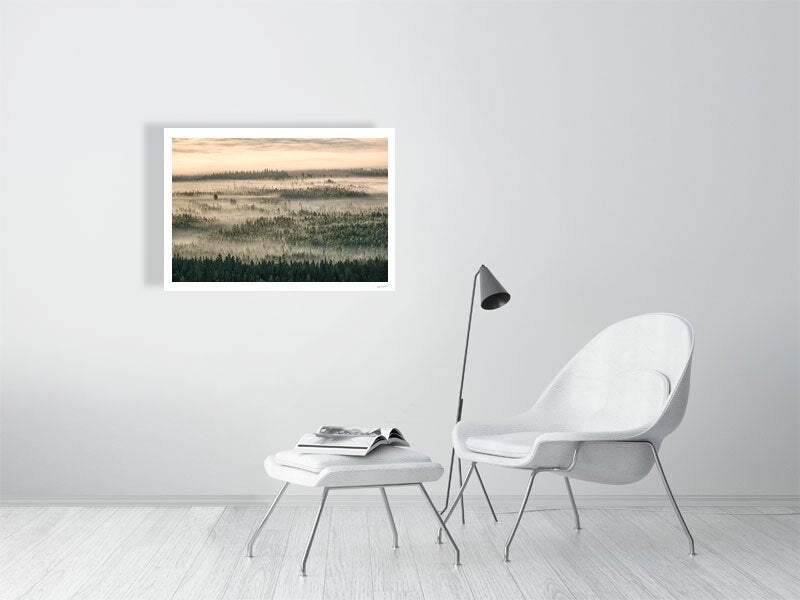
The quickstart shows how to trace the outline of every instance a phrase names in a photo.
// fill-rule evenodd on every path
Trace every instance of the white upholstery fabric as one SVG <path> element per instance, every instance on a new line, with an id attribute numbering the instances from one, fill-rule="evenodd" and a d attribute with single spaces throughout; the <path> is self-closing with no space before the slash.
<path id="1" fill-rule="evenodd" d="M 430 463 L 430 457 L 406 447 L 386 446 L 381 446 L 366 456 L 360 457 L 320 454 L 304 453 L 294 450 L 278 452 L 274 457 L 277 464 L 284 466 L 292 467 L 318 473 L 327 468 L 346 467 L 355 465 L 372 467 L 382 465 L 416 463 Z"/>
<path id="2" fill-rule="evenodd" d="M 688 398 L 690 366 L 693 347 L 693 335 L 690 324 L 679 316 L 667 314 L 649 314 L 625 320 L 610 326 L 587 344 L 558 374 L 530 410 L 520 415 L 490 423 L 460 422 L 453 431 L 453 444 L 459 457 L 471 461 L 528 469 L 545 468 L 566 468 L 570 464 L 577 442 L 648 440 L 658 447 L 665 436 L 676 428 L 684 415 Z M 568 477 L 606 483 L 630 483 L 644 477 L 653 465 L 652 453 L 643 445 L 582 444 L 577 463 Z"/>
<path id="3" fill-rule="evenodd" d="M 469 437 L 466 441 L 466 447 L 474 452 L 510 458 L 525 458 L 530 454 L 536 440 L 543 432 L 527 432 L 522 432 L 476 436 Z"/>
<path id="4" fill-rule="evenodd" d="M 417 483 L 436 481 L 442 476 L 443 468 L 437 463 L 432 462 L 428 456 L 405 447 L 381 446 L 365 457 L 312 454 L 301 453 L 293 450 L 280 452 L 265 459 L 265 469 L 271 477 L 294 484 L 310 487 L 349 487 Z"/>

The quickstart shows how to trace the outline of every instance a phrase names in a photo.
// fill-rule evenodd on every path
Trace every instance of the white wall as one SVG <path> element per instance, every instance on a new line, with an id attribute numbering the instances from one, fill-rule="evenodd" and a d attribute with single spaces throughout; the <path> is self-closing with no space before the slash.
<path id="1" fill-rule="evenodd" d="M 471 274 L 484 261 L 513 293 L 505 310 L 477 313 L 465 394 L 467 418 L 513 413 L 528 406 L 564 361 L 597 331 L 614 320 L 649 311 L 678 312 L 693 321 L 697 338 L 690 405 L 684 424 L 664 445 L 663 458 L 678 494 L 798 494 L 798 5 L 794 3 L 424 3 L 62 3 L 5 2 L 2 7 L 0 128 L 2 292 L 2 492 L 8 497 L 92 495 L 259 495 L 276 490 L 260 466 L 266 453 L 291 446 L 301 433 L 323 422 L 397 423 L 416 446 L 445 462 L 455 407 Z M 393 293 L 163 293 L 162 288 L 161 128 L 165 126 L 389 126 L 397 129 L 397 292 Z M 519 493 L 525 475 L 486 470 L 485 479 L 494 493 Z M 578 493 L 660 493 L 656 476 L 628 488 L 576 485 Z M 536 491 L 562 494 L 560 482 L 542 477 Z"/>

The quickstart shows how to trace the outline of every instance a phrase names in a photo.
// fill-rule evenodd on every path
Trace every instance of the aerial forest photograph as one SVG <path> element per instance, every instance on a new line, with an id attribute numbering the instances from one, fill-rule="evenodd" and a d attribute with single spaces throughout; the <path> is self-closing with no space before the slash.
<path id="1" fill-rule="evenodd" d="M 171 153 L 165 164 L 165 202 L 165 237 L 172 261 L 165 261 L 165 285 L 166 289 L 392 289 L 390 236 L 391 238 L 393 130 L 356 130 L 362 137 L 347 137 L 317 135 L 326 129 L 295 137 L 273 137 L 262 133 L 269 130 L 244 130 L 231 132 L 242 137 L 221 137 L 213 130 L 166 129 L 165 150 Z"/>

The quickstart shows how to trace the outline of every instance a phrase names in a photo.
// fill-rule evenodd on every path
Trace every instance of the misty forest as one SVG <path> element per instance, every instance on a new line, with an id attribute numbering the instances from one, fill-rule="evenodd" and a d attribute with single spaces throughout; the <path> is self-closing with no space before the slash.
<path id="1" fill-rule="evenodd" d="M 172 281 L 177 282 L 383 282 L 388 280 L 388 174 L 386 169 L 342 169 L 295 171 L 265 169 L 216 172 L 172 176 Z"/>

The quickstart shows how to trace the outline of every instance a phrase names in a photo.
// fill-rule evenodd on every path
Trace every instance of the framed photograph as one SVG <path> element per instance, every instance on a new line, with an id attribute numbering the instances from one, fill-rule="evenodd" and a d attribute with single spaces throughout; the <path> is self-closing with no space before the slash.
<path id="1" fill-rule="evenodd" d="M 170 128 L 164 129 L 164 269 L 166 291 L 250 290 L 341 291 L 394 291 L 394 203 L 394 130 L 373 128 L 332 129 Z"/>

